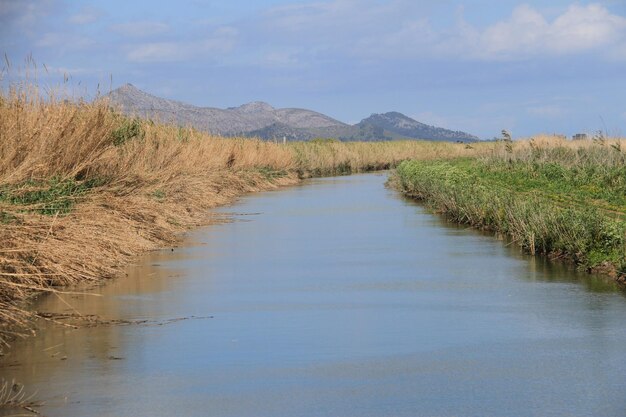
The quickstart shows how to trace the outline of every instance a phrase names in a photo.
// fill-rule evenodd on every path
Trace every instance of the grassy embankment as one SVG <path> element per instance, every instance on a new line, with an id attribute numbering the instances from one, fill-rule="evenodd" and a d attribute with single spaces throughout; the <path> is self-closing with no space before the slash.
<path id="1" fill-rule="evenodd" d="M 115 277 L 134 255 L 175 242 L 185 229 L 212 222 L 206 209 L 230 202 L 241 194 L 296 183 L 302 178 L 355 172 L 393 167 L 406 158 L 423 159 L 470 155 L 477 151 L 460 145 L 423 142 L 363 143 L 343 143 L 324 141 L 283 145 L 248 139 L 223 139 L 192 130 L 126 118 L 112 111 L 103 102 L 74 104 L 52 99 L 41 100 L 37 92 L 14 90 L 0 96 L 0 343 L 23 330 L 33 315 L 23 308 L 23 301 L 39 291 L 57 291 L 64 286 Z"/>
<path id="2" fill-rule="evenodd" d="M 606 273 L 623 282 L 626 268 L 626 150 L 624 141 L 602 139 L 591 141 L 569 142 L 556 138 L 541 137 L 515 143 L 501 143 L 488 154 L 477 158 L 463 158 L 450 161 L 404 161 L 397 169 L 397 185 L 408 195 L 422 200 L 454 221 L 493 231 L 510 238 L 532 254 L 538 253 L 575 262 L 581 269 Z"/>

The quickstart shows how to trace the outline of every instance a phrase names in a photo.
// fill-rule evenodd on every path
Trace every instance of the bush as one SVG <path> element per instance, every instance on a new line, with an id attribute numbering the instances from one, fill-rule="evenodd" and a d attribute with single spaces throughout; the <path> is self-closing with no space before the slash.
<path id="1" fill-rule="evenodd" d="M 129 141 L 135 139 L 143 139 L 145 136 L 145 132 L 142 126 L 142 121 L 137 118 L 131 119 L 123 117 L 119 127 L 113 131 L 111 135 L 112 141 L 115 146 L 120 146 Z"/>

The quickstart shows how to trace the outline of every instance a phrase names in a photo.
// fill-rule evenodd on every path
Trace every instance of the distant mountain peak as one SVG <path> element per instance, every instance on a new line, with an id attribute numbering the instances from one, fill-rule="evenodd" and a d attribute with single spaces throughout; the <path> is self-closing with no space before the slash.
<path id="1" fill-rule="evenodd" d="M 125 84 L 119 87 L 115 90 L 113 91 L 142 91 L 137 88 L 137 87 L 130 83 L 125 83 Z"/>
<path id="2" fill-rule="evenodd" d="M 262 101 L 252 101 L 254 102 L 247 103 L 232 109 L 234 110 L 243 113 L 271 112 L 272 112 L 276 109 L 267 103 Z"/>
<path id="3" fill-rule="evenodd" d="M 368 118 L 363 121 L 373 121 L 380 120 L 399 125 L 403 124 L 413 126 L 420 126 L 425 125 L 399 112 L 395 111 L 383 113 L 374 113 Z"/>
<path id="4" fill-rule="evenodd" d="M 475 136 L 464 132 L 450 130 L 425 124 L 411 118 L 397 111 L 393 111 L 385 113 L 373 114 L 369 117 L 361 121 L 359 125 L 364 126 L 368 125 L 377 127 L 388 133 L 393 137 L 399 137 L 416 138 L 429 140 L 466 141 L 474 141 L 479 139 Z"/>
<path id="5" fill-rule="evenodd" d="M 109 93 L 109 97 L 113 99 L 113 101 L 118 98 L 122 99 L 122 101 L 143 100 L 150 98 L 165 100 L 158 97 L 152 95 L 141 90 L 134 85 L 130 83 L 126 83 L 114 90 Z"/>
<path id="6" fill-rule="evenodd" d="M 372 114 L 375 115 L 382 116 L 388 118 L 399 118 L 410 119 L 409 117 L 399 112 L 395 111 L 391 111 L 389 112 L 377 114 Z"/>

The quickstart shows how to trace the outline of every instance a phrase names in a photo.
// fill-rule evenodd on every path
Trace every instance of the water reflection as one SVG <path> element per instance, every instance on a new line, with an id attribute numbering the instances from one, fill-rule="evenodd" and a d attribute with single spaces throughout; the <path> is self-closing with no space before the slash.
<path id="1" fill-rule="evenodd" d="M 40 336 L 19 342 L 1 362 L 2 376 L 22 381 L 46 401 L 46 416 L 118 415 L 314 416 L 321 415 L 441 415 L 532 415 L 615 416 L 626 411 L 621 394 L 626 387 L 623 354 L 626 332 L 622 324 L 626 308 L 624 297 L 609 281 L 581 274 L 568 267 L 525 256 L 518 249 L 484 234 L 451 224 L 383 187 L 385 177 L 380 174 L 313 180 L 308 185 L 246 197 L 235 207 L 216 211 L 222 214 L 236 212 L 236 221 L 192 233 L 185 247 L 153 253 L 128 270 L 128 276 L 95 289 L 96 295 L 45 297 L 35 306 L 39 311 L 90 314 L 109 319 L 132 320 L 134 324 L 116 324 L 75 329 L 44 322 Z"/>

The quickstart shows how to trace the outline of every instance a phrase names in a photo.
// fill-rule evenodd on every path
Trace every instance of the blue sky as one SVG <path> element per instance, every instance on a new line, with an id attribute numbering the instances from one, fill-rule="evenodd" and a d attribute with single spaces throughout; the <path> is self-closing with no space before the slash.
<path id="1" fill-rule="evenodd" d="M 129 82 L 150 93 L 203 106 L 228 107 L 255 100 L 266 101 L 276 107 L 303 107 L 319 111 L 346 122 L 355 123 L 374 112 L 399 111 L 423 122 L 470 132 L 489 139 L 505 128 L 518 137 L 541 133 L 592 133 L 600 129 L 615 135 L 626 135 L 626 0 L 600 1 L 473 1 L 395 0 L 229 1 L 195 0 L 171 2 L 145 1 L 122 1 L 0 0 L 0 52 L 6 53 L 12 65 L 11 74 L 16 75 L 30 53 L 38 64 L 39 83 L 57 85 L 67 73 L 74 90 L 91 98 L 98 84 L 103 92 Z"/>

